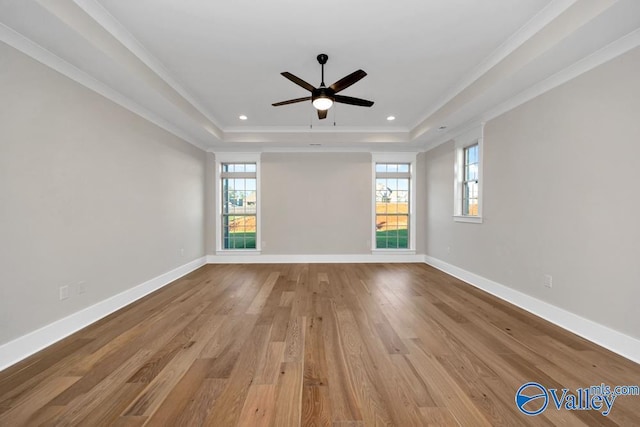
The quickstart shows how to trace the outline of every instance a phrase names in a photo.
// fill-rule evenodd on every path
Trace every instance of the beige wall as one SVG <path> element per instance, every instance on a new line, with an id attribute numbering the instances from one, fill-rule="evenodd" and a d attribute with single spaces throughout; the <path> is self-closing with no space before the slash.
<path id="1" fill-rule="evenodd" d="M 428 157 L 427 153 L 418 153 L 416 159 L 414 183 L 416 195 L 414 211 L 416 216 L 416 243 L 415 248 L 417 254 L 426 254 L 427 232 L 427 215 L 428 199 L 426 190 L 427 188 L 427 171 L 426 167 Z"/>
<path id="2" fill-rule="evenodd" d="M 262 254 L 268 255 L 299 254 L 309 255 L 370 254 L 372 233 L 372 158 L 370 153 L 263 153 L 260 158 L 261 166 L 261 192 L 260 197 Z M 423 190 L 426 175 L 424 167 L 427 156 L 423 153 L 418 155 L 416 166 L 416 215 L 417 253 L 424 253 L 426 221 L 424 211 L 426 196 Z M 208 197 L 214 197 L 212 202 L 207 204 L 211 209 L 211 216 L 215 221 L 217 196 L 213 196 L 215 189 L 215 177 L 206 184 L 212 189 L 207 190 Z M 207 254 L 215 254 L 215 232 L 208 228 L 207 235 Z M 214 167 L 213 154 L 208 154 L 212 172 Z M 215 228 L 213 221 L 209 227 Z"/>
<path id="3" fill-rule="evenodd" d="M 15 338 L 141 283 L 204 255 L 204 192 L 205 156 L 203 152 L 0 42 L 0 94 L 0 251 L 0 344 Z M 59 301 L 59 286 L 69 285 L 71 298 Z M 79 281 L 85 281 L 86 293 L 76 294 Z"/>
<path id="4" fill-rule="evenodd" d="M 371 229 L 372 179 L 371 154 L 366 153 L 264 153 L 261 158 L 261 201 L 262 253 L 267 254 L 362 254 L 370 252 Z"/>
<path id="5" fill-rule="evenodd" d="M 640 49 L 635 49 L 487 123 L 484 135 L 484 223 L 480 225 L 453 222 L 453 143 L 447 143 L 427 153 L 427 217 L 426 250 L 427 254 L 632 336 L 640 339 L 640 317 L 637 313 L 640 299 L 640 229 L 636 218 L 640 208 L 638 177 L 640 153 Z M 543 287 L 543 274 L 553 275 L 553 289 Z"/>
<path id="6" fill-rule="evenodd" d="M 216 246 L 216 205 L 217 201 L 215 167 L 215 155 L 212 153 L 206 153 L 205 189 L 205 197 L 204 201 L 205 205 L 204 213 L 205 221 L 205 248 L 206 254 L 211 255 L 215 254 Z"/>

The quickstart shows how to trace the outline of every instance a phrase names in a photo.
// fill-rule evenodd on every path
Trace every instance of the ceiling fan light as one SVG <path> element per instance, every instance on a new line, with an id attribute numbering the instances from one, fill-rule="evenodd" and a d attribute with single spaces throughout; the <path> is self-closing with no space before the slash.
<path id="1" fill-rule="evenodd" d="M 321 96 L 316 98 L 312 101 L 313 106 L 318 110 L 322 111 L 327 110 L 332 107 L 334 101 L 330 98 L 325 96 Z"/>

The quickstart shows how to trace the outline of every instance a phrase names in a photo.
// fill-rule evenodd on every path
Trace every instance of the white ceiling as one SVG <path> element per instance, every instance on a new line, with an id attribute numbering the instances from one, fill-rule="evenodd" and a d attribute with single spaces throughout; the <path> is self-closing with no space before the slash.
<path id="1" fill-rule="evenodd" d="M 626 36 L 626 49 L 637 41 L 640 25 L 640 0 L 416 0 L 397 2 L 378 0 L 326 0 L 216 1 L 194 0 L 0 0 L 0 39 L 200 147 L 217 150 L 303 148 L 311 143 L 334 147 L 401 149 L 424 146 L 486 117 L 488 111 L 497 111 L 519 94 L 552 77 Z M 325 120 L 319 121 L 310 102 L 272 108 L 271 103 L 309 95 L 306 91 L 279 75 L 286 70 L 318 87 L 320 81 L 319 52 L 330 55 L 324 72 L 327 85 L 360 68 L 369 74 L 342 94 L 376 101 L 372 108 L 336 104 Z M 240 113 L 250 117 L 245 122 L 238 119 Z M 391 114 L 397 118 L 392 123 L 385 119 Z"/>

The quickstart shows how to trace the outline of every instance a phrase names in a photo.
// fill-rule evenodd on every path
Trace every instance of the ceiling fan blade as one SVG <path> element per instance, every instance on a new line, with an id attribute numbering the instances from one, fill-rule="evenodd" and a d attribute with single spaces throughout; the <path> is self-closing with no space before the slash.
<path id="1" fill-rule="evenodd" d="M 307 101 L 311 100 L 311 97 L 305 97 L 301 98 L 293 99 L 276 103 L 273 103 L 272 106 L 279 106 L 291 104 L 301 102 Z"/>
<path id="2" fill-rule="evenodd" d="M 327 111 L 329 110 L 317 110 L 319 120 L 320 119 L 325 119 L 327 116 Z"/>
<path id="3" fill-rule="evenodd" d="M 288 72 L 282 72 L 281 75 L 300 86 L 311 92 L 315 89 L 315 87 L 305 81 L 294 75 Z"/>
<path id="4" fill-rule="evenodd" d="M 358 70 L 344 77 L 331 85 L 330 88 L 336 93 L 337 93 L 343 90 L 357 82 L 368 74 L 362 70 Z"/>
<path id="5" fill-rule="evenodd" d="M 347 96 L 335 95 L 335 102 L 359 106 L 370 107 L 375 103 L 372 101 Z"/>

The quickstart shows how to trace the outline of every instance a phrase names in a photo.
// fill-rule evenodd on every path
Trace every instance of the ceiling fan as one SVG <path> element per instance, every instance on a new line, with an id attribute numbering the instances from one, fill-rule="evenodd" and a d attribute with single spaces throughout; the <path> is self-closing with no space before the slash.
<path id="1" fill-rule="evenodd" d="M 346 76 L 334 83 L 330 87 L 326 87 L 324 81 L 324 66 L 329 58 L 326 54 L 318 54 L 317 59 L 322 68 L 321 85 L 317 88 L 296 76 L 288 72 L 282 72 L 281 75 L 305 89 L 311 92 L 311 96 L 293 99 L 272 104 L 274 106 L 286 105 L 311 100 L 313 105 L 317 109 L 318 119 L 326 119 L 328 108 L 331 108 L 334 102 L 367 107 L 371 107 L 375 102 L 347 96 L 337 95 L 337 93 L 349 87 L 367 75 L 363 70 L 358 70 Z"/>

